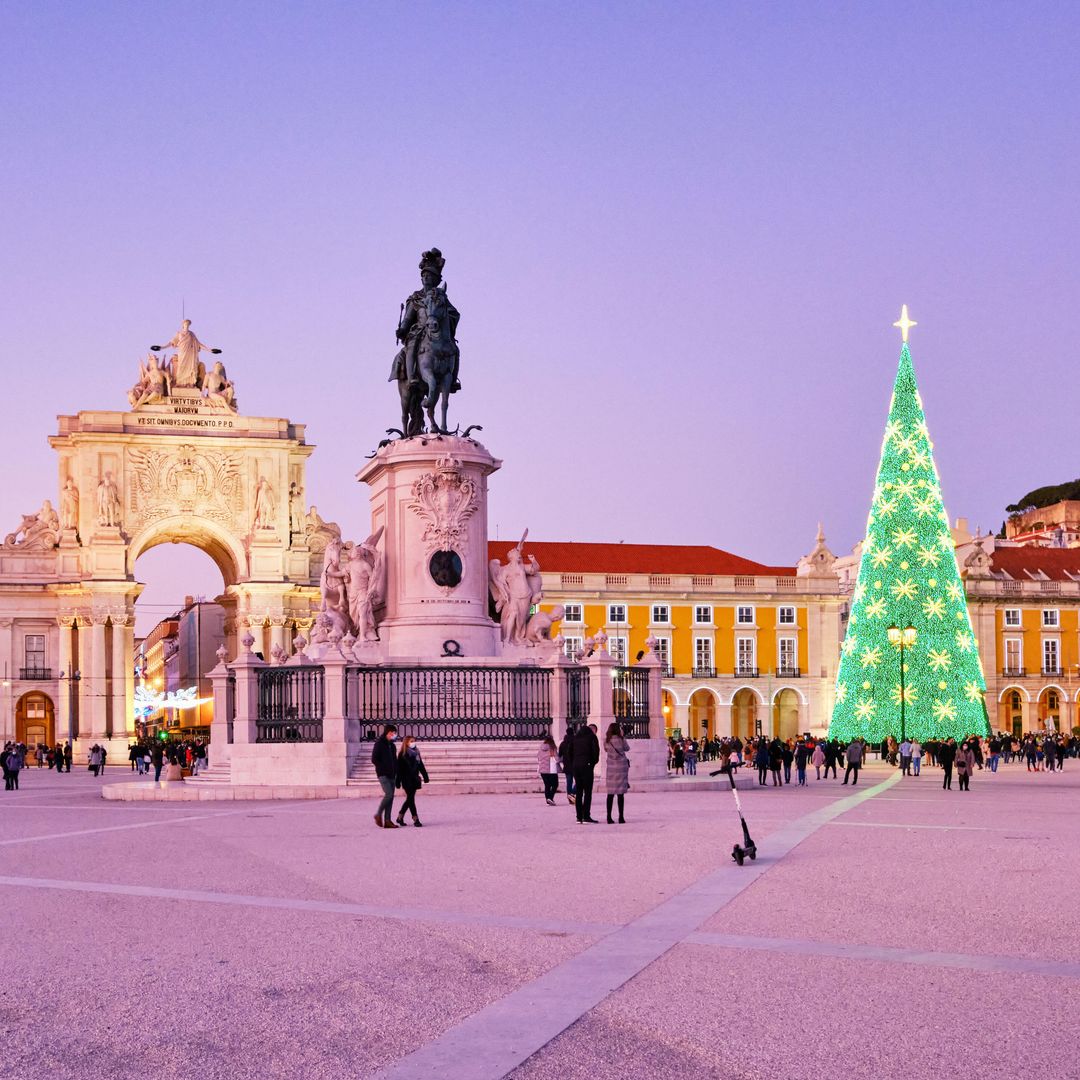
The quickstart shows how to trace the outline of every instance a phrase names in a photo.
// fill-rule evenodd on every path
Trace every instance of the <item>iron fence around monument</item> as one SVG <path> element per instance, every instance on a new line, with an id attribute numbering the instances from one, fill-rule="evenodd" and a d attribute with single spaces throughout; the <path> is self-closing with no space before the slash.
<path id="1" fill-rule="evenodd" d="M 537 740 L 550 732 L 552 714 L 550 689 L 552 670 L 541 667 L 455 667 L 347 668 L 345 684 L 346 717 L 359 723 L 364 738 L 380 733 L 383 725 L 394 724 L 401 736 L 411 735 L 424 740 Z"/>
<path id="2" fill-rule="evenodd" d="M 234 730 L 236 711 L 236 677 L 234 672 L 229 672 L 226 682 L 226 719 L 227 741 L 231 745 L 234 741 Z"/>
<path id="3" fill-rule="evenodd" d="M 258 699 L 256 722 L 256 743 L 305 742 L 321 742 L 323 735 L 324 699 L 324 670 L 321 666 L 270 667 L 257 671 Z"/>
<path id="4" fill-rule="evenodd" d="M 613 670 L 613 709 L 615 717 L 621 725 L 627 738 L 649 738 L 649 673 L 647 669 L 618 667 Z"/>
<path id="5" fill-rule="evenodd" d="M 567 724 L 578 724 L 587 722 L 590 708 L 590 694 L 589 669 L 579 668 L 565 668 L 566 714 Z"/>

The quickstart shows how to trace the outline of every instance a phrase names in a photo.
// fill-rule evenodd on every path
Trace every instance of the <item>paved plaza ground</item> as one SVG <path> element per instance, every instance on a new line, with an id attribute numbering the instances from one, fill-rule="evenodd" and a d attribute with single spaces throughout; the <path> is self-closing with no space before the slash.
<path id="1" fill-rule="evenodd" d="M 0 894 L 5 946 L 0 1011 L 5 1077 L 408 1078 L 559 1080 L 612 1077 L 825 1078 L 924 1076 L 940 1072 L 979 1077 L 1080 1077 L 1080 937 L 1075 916 L 1080 879 L 1080 761 L 1061 774 L 1028 774 L 1021 765 L 975 774 L 970 793 L 943 792 L 937 769 L 914 780 L 872 762 L 855 789 L 831 781 L 781 789 L 745 787 L 744 806 L 762 856 L 740 869 L 728 857 L 737 832 L 730 794 L 709 791 L 628 795 L 626 825 L 578 826 L 563 794 L 553 809 L 538 796 L 420 796 L 425 828 L 384 832 L 372 824 L 373 806 L 355 800 L 221 804 L 105 802 L 89 774 L 27 770 L 19 793 L 0 793 Z"/>

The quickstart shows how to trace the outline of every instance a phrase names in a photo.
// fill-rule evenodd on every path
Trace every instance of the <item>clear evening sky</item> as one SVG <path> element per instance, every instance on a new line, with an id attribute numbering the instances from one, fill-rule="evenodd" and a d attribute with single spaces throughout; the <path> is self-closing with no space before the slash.
<path id="1" fill-rule="evenodd" d="M 506 465 L 492 480 L 491 528 L 509 539 L 528 526 L 534 538 L 713 544 L 768 563 L 790 563 L 811 546 L 819 518 L 835 551 L 848 551 L 863 529 L 900 342 L 891 324 L 905 301 L 919 324 L 911 340 L 949 513 L 996 530 L 1008 504 L 1033 487 L 1080 476 L 1075 446 L 1080 7 L 1070 4 L 407 3 L 7 4 L 0 22 L 1 359 L 5 388 L 3 532 L 57 491 L 55 457 L 45 441 L 61 412 L 124 407 L 140 356 L 177 330 L 183 304 L 203 342 L 222 348 L 243 412 L 301 420 L 318 448 L 309 466 L 308 499 L 353 537 L 365 533 L 367 502 L 353 474 L 398 414 L 389 375 L 399 303 L 418 283 L 418 253 L 435 244 L 445 252 L 449 295 L 461 312 L 462 392 L 452 400 L 451 422 L 483 424 L 482 440 Z M 221 585 L 199 562 L 163 547 L 138 563 L 162 606 Z"/>

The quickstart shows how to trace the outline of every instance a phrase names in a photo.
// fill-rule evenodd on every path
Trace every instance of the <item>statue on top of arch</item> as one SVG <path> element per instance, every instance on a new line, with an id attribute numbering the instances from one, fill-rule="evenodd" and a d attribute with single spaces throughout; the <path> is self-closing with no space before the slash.
<path id="1" fill-rule="evenodd" d="M 139 363 L 139 380 L 127 395 L 132 408 L 136 409 L 144 405 L 165 403 L 172 396 L 189 398 L 190 394 L 176 395 L 177 390 L 197 390 L 207 403 L 236 412 L 238 408 L 234 384 L 228 378 L 223 364 L 217 360 L 209 370 L 199 356 L 202 351 L 218 356 L 222 350 L 204 345 L 191 329 L 191 320 L 184 319 L 180 329 L 165 345 L 152 345 L 147 360 Z M 171 349 L 176 351 L 170 359 L 160 359 L 157 354 Z"/>

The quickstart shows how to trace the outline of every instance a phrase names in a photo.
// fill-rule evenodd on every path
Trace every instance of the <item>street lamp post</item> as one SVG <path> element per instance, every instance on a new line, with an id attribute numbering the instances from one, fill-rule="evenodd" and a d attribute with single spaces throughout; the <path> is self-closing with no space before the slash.
<path id="1" fill-rule="evenodd" d="M 893 624 L 888 627 L 888 638 L 891 644 L 899 648 L 900 658 L 900 697 L 901 719 L 901 742 L 906 741 L 906 715 L 905 664 L 904 655 L 906 649 L 914 645 L 917 637 L 917 630 L 910 625 L 902 629 Z"/>

